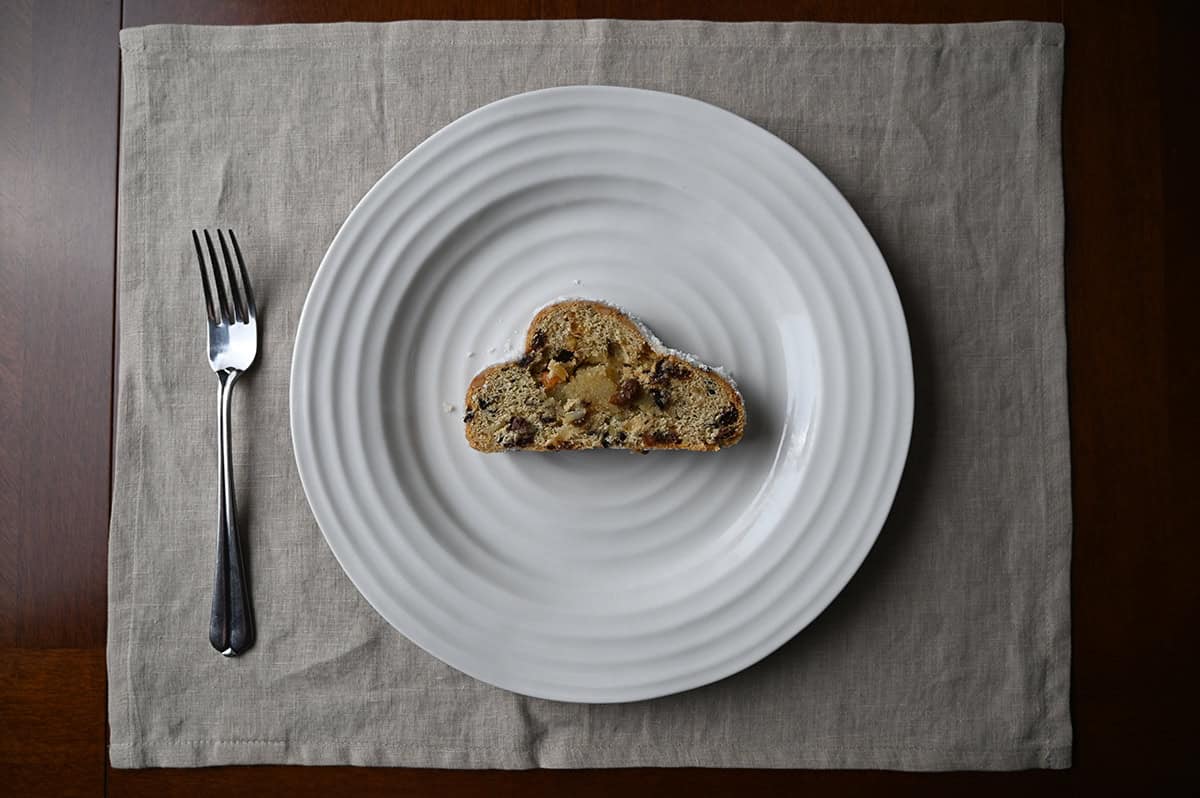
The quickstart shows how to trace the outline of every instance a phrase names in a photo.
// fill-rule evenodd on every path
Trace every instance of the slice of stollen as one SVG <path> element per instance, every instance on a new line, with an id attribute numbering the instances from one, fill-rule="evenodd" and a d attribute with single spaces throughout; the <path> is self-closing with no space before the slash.
<path id="1" fill-rule="evenodd" d="M 620 310 L 602 302 L 573 299 L 552 304 L 539 311 L 528 328 L 525 352 L 519 360 L 487 367 L 473 379 L 467 391 L 464 418 L 468 443 L 478 451 L 493 452 L 517 449 L 543 451 L 607 448 L 713 451 L 738 443 L 744 432 L 746 420 L 743 399 L 731 381 L 688 356 L 664 348 L 642 324 Z"/>

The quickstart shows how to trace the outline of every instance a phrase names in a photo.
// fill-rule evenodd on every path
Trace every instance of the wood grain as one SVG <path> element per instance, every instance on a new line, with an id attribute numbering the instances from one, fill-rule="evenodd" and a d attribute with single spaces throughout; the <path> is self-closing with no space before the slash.
<path id="1" fill-rule="evenodd" d="M 1165 719 L 1167 737 L 1157 753 L 1159 766 L 1170 772 L 1184 773 L 1178 764 L 1195 758 L 1197 748 L 1194 721 L 1200 708 L 1200 688 L 1195 677 L 1196 636 L 1184 630 L 1200 630 L 1200 582 L 1194 571 L 1200 552 L 1196 531 L 1200 523 L 1200 491 L 1196 487 L 1200 468 L 1200 401 L 1200 343 L 1195 306 L 1200 293 L 1200 260 L 1194 236 L 1200 213 L 1200 194 L 1195 190 L 1200 173 L 1200 87 L 1195 79 L 1197 59 L 1194 40 L 1195 12 L 1181 4 L 1167 5 L 1161 20 L 1159 69 L 1162 104 L 1163 241 L 1168 381 L 1166 403 L 1168 442 L 1167 468 L 1170 488 L 1166 519 L 1165 547 L 1178 561 L 1163 571 L 1161 581 L 1151 572 L 1147 577 L 1160 585 L 1152 599 L 1159 601 L 1160 625 L 1145 668 L 1156 672 L 1159 697 L 1157 717 Z M 1187 772 L 1184 776 L 1192 793 L 1200 792 L 1200 776 Z M 1152 411 L 1161 399 L 1150 396 L 1146 400 Z"/>
<path id="2" fill-rule="evenodd" d="M 1160 22 L 1128 6 L 1097 15 L 1080 3 L 1068 6 L 1068 88 L 1065 102 L 1068 314 L 1075 527 L 1073 574 L 1073 700 L 1077 761 L 1089 764 L 1096 785 L 1166 788 L 1197 739 L 1179 703 L 1196 690 L 1183 664 L 1195 643 L 1178 633 L 1194 626 L 1197 603 L 1196 579 L 1181 564 L 1195 559 L 1198 541 L 1181 526 L 1181 509 L 1172 499 L 1167 392 L 1172 369 L 1185 368 L 1182 358 L 1168 358 L 1166 275 L 1179 265 L 1168 261 L 1164 189 L 1163 120 L 1175 98 L 1161 94 L 1163 53 Z"/>
<path id="3" fill-rule="evenodd" d="M 28 166 L 32 141 L 33 30 L 30 0 L 9 5 L 0 34 L 0 124 L 0 161 L 3 171 L 0 181 L 0 518 L 14 520 L 0 524 L 0 646 L 16 643 L 20 614 L 20 545 L 15 520 L 21 512 L 21 489 L 23 485 L 22 436 L 17 420 L 21 414 L 24 364 L 23 313 L 21 309 L 25 292 L 25 278 L 33 237 L 28 220 L 30 200 L 30 171 Z"/>
<path id="4" fill-rule="evenodd" d="M 1063 152 L 1067 210 L 1067 283 L 1075 521 L 1073 592 L 1075 768 L 1064 772 L 915 774 L 880 772 L 706 770 L 494 771 L 273 767 L 108 772 L 105 784 L 103 655 L 105 526 L 107 520 L 117 108 L 116 35 L 123 14 L 114 4 L 16 1 L 6 5 L 0 35 L 0 518 L 0 784 L 15 794 L 188 796 L 213 791 L 230 794 L 536 796 L 791 794 L 825 790 L 842 794 L 1029 795 L 1193 792 L 1195 692 L 1190 673 L 1200 594 L 1193 572 L 1200 543 L 1194 532 L 1200 493 L 1190 484 L 1200 446 L 1195 418 L 1197 372 L 1192 317 L 1198 269 L 1189 234 L 1196 218 L 1197 134 L 1193 29 L 1182 4 L 1127 8 L 1084 1 L 766 0 L 470 0 L 386 2 L 367 0 L 126 0 L 124 25 L 170 22 L 226 24 L 439 18 L 629 17 L 634 18 L 787 19 L 864 22 L 945 22 L 1019 18 L 1063 21 L 1068 29 Z"/>
<path id="5" fill-rule="evenodd" d="M 25 2 L 6 3 L 0 23 L 0 354 L 0 778 L 0 792 L 15 795 L 97 795 L 106 789 L 104 667 L 106 539 L 109 503 L 118 67 L 115 37 L 121 20 L 118 3 Z"/>
<path id="6" fill-rule="evenodd" d="M 17 3 L 0 28 L 24 63 L 5 68 L 3 85 L 16 101 L 5 105 L 5 153 L 4 214 L 19 230 L 3 238 L 2 360 L 5 373 L 3 400 L 5 445 L 3 456 L 4 522 L 0 530 L 2 643 L 33 647 L 82 647 L 103 645 L 105 617 L 105 551 L 109 498 L 115 218 L 118 57 L 113 37 L 119 26 L 119 6 L 114 2 L 85 3 Z"/>
<path id="7" fill-rule="evenodd" d="M 0 766 L 0 792 L 14 796 L 96 796 L 105 790 L 105 689 L 103 648 L 79 649 L 22 649 L 6 648 L 0 651 Z"/>
<path id="8" fill-rule="evenodd" d="M 604 798 L 640 796 L 706 798 L 745 798 L 756 795 L 775 796 L 810 795 L 923 797 L 933 795 L 1009 798 L 1018 789 L 1030 794 L 1058 794 L 1071 783 L 1067 772 L 913 774 L 883 771 L 817 771 L 701 769 L 635 769 L 556 771 L 471 771 L 347 768 L 256 767 L 172 770 L 112 771 L 111 794 L 141 798 L 178 797 L 228 790 L 234 794 L 286 792 L 289 796 L 452 796 L 456 798 Z"/>
<path id="9" fill-rule="evenodd" d="M 926 23 L 976 21 L 1004 19 L 1061 20 L 1061 3 L 1039 0 L 878 0 L 871 2 L 848 0 L 570 0 L 310 0 L 125 0 L 125 26 L 163 23 L 218 24 L 273 24 L 289 22 L 380 21 L 403 19 L 513 19 L 558 18 L 705 19 L 728 21 L 789 20 Z"/>

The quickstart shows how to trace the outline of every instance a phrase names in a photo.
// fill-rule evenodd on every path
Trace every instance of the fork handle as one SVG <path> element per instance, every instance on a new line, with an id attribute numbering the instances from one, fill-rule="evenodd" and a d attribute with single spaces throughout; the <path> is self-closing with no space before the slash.
<path id="1" fill-rule="evenodd" d="M 242 544 L 238 530 L 234 489 L 230 419 L 232 388 L 240 373 L 237 369 L 218 372 L 220 386 L 218 394 L 218 531 L 216 571 L 210 623 L 210 642 L 216 650 L 229 657 L 240 655 L 253 645 L 255 637 L 254 623 L 249 584 Z"/>

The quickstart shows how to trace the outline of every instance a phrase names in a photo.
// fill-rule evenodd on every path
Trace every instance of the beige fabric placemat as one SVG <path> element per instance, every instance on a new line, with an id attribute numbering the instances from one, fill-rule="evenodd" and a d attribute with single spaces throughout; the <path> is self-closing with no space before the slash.
<path id="1" fill-rule="evenodd" d="M 908 26 L 671 22 L 565 21 L 246 27 L 153 27 L 122 32 L 123 96 L 119 237 L 120 369 L 109 587 L 109 708 L 112 764 L 117 767 L 290 763 L 480 768 L 677 766 L 1000 769 L 1069 766 L 1069 606 L 1070 510 L 1062 264 L 1063 222 L 1060 165 L 1061 26 L 1029 23 Z M 869 559 L 841 596 L 815 623 L 762 663 L 712 686 L 652 701 L 591 707 L 524 698 L 474 681 L 420 651 L 378 617 L 342 573 L 309 513 L 293 461 L 288 424 L 288 378 L 294 331 L 311 278 L 339 224 L 374 181 L 423 138 L 464 113 L 507 94 L 576 82 L 655 88 L 707 100 L 760 124 L 801 150 L 839 186 L 875 236 L 898 284 L 913 343 L 918 403 L 911 454 L 894 509 Z M 260 639 L 246 657 L 228 661 L 210 649 L 206 635 L 214 559 L 214 379 L 204 359 L 201 300 L 188 230 L 219 225 L 235 228 L 249 255 L 265 328 L 258 365 L 239 386 L 234 410 L 238 491 L 251 560 Z"/>

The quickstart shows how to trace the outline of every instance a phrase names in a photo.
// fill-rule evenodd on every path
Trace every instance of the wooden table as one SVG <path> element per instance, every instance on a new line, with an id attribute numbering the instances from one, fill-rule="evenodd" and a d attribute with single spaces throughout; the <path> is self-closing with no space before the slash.
<path id="1" fill-rule="evenodd" d="M 876 0 L 704 0 L 692 3 L 656 0 L 263 1 L 140 0 L 72 2 L 6 1 L 0 21 L 0 633 L 0 792 L 15 795 L 191 795 L 206 791 L 302 795 L 729 795 L 802 792 L 1001 795 L 1197 789 L 1196 666 L 1200 492 L 1189 480 L 1197 458 L 1197 354 L 1190 331 L 1200 267 L 1184 233 L 1196 222 L 1197 58 L 1183 7 L 1104 8 L 1090 0 Z M 973 774 L 744 770 L 484 771 L 276 767 L 117 771 L 107 767 L 105 688 L 106 537 L 109 512 L 114 343 L 114 266 L 119 98 L 119 28 L 164 22 L 229 24 L 437 18 L 603 17 L 922 22 L 1028 19 L 1064 21 L 1067 33 L 1064 139 L 1067 216 L 1067 290 L 1075 528 L 1073 570 L 1073 707 L 1076 765 L 1071 771 Z"/>

